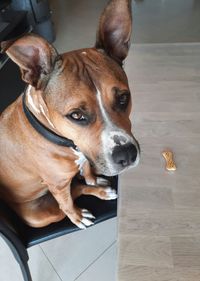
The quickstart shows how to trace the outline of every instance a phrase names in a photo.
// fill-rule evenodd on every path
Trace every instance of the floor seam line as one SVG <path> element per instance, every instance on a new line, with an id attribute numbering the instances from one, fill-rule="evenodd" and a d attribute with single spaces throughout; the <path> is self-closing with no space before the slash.
<path id="1" fill-rule="evenodd" d="M 79 280 L 77 279 L 81 277 L 80 276 L 84 274 L 89 268 L 90 267 L 104 255 L 117 241 L 117 240 L 113 241 L 99 256 L 95 259 L 81 272 L 73 281 Z"/>
<path id="2" fill-rule="evenodd" d="M 60 280 L 61 281 L 63 281 L 59 274 L 58 273 L 54 266 L 50 260 L 41 246 L 39 245 L 40 248 L 45 256 L 52 267 L 56 274 Z"/>

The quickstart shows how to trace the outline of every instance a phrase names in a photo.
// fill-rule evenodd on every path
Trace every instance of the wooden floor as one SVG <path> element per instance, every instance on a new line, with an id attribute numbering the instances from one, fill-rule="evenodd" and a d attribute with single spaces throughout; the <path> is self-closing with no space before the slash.
<path id="1" fill-rule="evenodd" d="M 133 130 L 141 146 L 141 161 L 138 167 L 129 171 L 121 176 L 120 188 L 119 224 L 118 281 L 200 281 L 200 275 L 200 44 L 161 44 L 133 45 L 126 67 L 134 100 Z M 171 173 L 166 171 L 164 159 L 161 154 L 165 148 L 171 149 L 174 153 L 178 171 Z"/>

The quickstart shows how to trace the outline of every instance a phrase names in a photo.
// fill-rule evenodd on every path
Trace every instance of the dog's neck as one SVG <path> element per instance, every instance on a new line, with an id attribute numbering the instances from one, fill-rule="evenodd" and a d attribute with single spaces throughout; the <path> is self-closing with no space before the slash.
<path id="1" fill-rule="evenodd" d="M 26 90 L 26 94 L 25 92 L 26 98 L 26 105 L 28 108 L 33 114 L 43 125 L 57 134 L 59 134 L 51 120 L 48 109 L 46 105 L 42 96 L 42 93 L 39 91 L 38 90 L 36 94 L 35 91 L 35 89 L 30 85 L 29 85 Z"/>

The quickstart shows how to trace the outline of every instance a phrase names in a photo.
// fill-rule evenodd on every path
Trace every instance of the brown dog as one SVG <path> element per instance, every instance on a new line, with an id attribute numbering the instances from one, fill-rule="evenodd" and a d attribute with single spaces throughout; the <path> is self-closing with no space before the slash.
<path id="1" fill-rule="evenodd" d="M 1 180 L 0 195 L 23 219 L 26 223 L 34 227 L 41 227 L 60 220 L 68 216 L 73 223 L 82 229 L 92 224 L 93 215 L 86 210 L 77 208 L 73 202 L 75 198 L 83 194 L 93 195 L 105 200 L 116 199 L 116 194 L 101 177 L 93 177 L 93 173 L 112 176 L 120 173 L 129 167 L 134 166 L 138 163 L 139 155 L 139 146 L 131 132 L 131 124 L 129 118 L 131 107 L 131 101 L 127 78 L 122 68 L 122 64 L 128 53 L 131 33 L 131 0 L 111 0 L 105 9 L 100 19 L 96 45 L 92 48 L 78 50 L 59 55 L 53 47 L 43 39 L 35 35 L 30 34 L 11 42 L 3 42 L 1 46 L 15 63 L 19 65 L 22 75 L 22 79 L 29 84 L 24 94 L 20 97 L 2 113 L 0 121 L 0 145 L 1 149 L 0 158 L 0 172 Z M 81 173 L 84 177 L 87 185 L 79 184 L 71 186 L 72 178 Z"/>

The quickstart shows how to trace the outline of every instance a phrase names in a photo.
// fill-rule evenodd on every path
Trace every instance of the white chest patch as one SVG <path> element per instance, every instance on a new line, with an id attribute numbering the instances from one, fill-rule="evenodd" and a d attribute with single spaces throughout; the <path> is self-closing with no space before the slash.
<path id="1" fill-rule="evenodd" d="M 72 149 L 74 154 L 79 158 L 75 160 L 76 165 L 78 166 L 80 171 L 82 170 L 83 165 L 87 159 L 86 158 L 84 154 L 80 151 L 79 151 Z"/>

